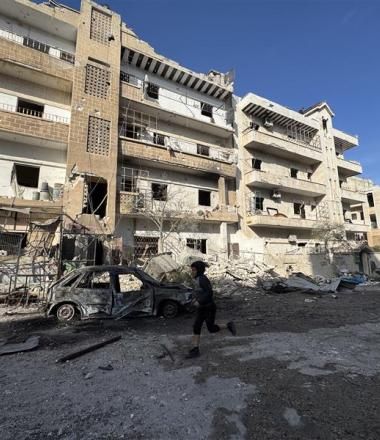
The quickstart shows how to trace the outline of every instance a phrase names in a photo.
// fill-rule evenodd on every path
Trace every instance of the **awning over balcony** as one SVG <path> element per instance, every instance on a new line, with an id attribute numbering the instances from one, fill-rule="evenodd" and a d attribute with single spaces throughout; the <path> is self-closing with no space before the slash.
<path id="1" fill-rule="evenodd" d="M 206 75 L 199 75 L 179 65 L 174 65 L 167 59 L 163 58 L 159 59 L 131 49 L 125 48 L 122 61 L 124 63 L 135 66 L 144 70 L 162 77 L 163 78 L 172 81 L 218 99 L 224 100 L 232 91 L 231 87 L 232 83 L 223 85 L 211 80 L 208 80 Z M 223 80 L 221 77 L 221 83 Z"/>
<path id="2" fill-rule="evenodd" d="M 306 134 L 315 134 L 318 130 L 318 125 L 311 120 L 297 112 L 258 96 L 251 93 L 244 97 L 240 104 L 242 111 L 248 115 L 264 120 L 267 120 L 276 125 L 291 128 L 296 128 L 303 131 Z"/>

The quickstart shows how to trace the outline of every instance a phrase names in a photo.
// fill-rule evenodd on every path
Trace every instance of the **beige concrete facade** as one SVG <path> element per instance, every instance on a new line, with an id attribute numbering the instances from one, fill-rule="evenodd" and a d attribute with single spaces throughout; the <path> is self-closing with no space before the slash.
<path id="1" fill-rule="evenodd" d="M 362 171 L 361 165 L 344 158 L 345 150 L 358 146 L 358 139 L 333 127 L 333 112 L 325 102 L 302 112 L 294 111 L 251 93 L 241 99 L 234 96 L 232 76 L 214 71 L 204 74 L 194 72 L 159 54 L 125 25 L 118 14 L 89 0 L 82 0 L 79 12 L 64 6 L 39 5 L 27 0 L 2 0 L 0 9 L 0 206 L 33 204 L 40 209 L 61 207 L 68 217 L 96 233 L 122 237 L 125 250 L 140 254 L 150 249 L 156 250 L 160 233 L 146 214 L 156 204 L 160 210 L 169 196 L 180 199 L 175 208 L 170 203 L 164 232 L 170 229 L 170 218 L 183 218 L 188 221 L 167 240 L 166 250 L 179 252 L 187 245 L 216 258 L 244 254 L 265 260 L 275 253 L 295 253 L 319 249 L 320 241 L 312 235 L 321 223 L 344 224 L 348 240 L 363 240 L 369 228 L 370 214 L 366 206 L 366 194 L 355 179 Z M 32 201 L 47 182 L 51 200 Z"/>

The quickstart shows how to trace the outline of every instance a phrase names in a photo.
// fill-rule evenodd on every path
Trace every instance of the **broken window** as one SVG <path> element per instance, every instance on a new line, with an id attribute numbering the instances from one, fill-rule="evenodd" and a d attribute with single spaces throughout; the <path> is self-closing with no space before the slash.
<path id="1" fill-rule="evenodd" d="M 143 287 L 143 283 L 136 275 L 132 274 L 118 274 L 115 278 L 115 289 L 116 293 L 124 293 L 135 292 L 141 290 Z"/>
<path id="2" fill-rule="evenodd" d="M 161 201 L 167 201 L 167 191 L 168 185 L 164 184 L 152 183 L 151 187 L 152 191 L 152 197 L 154 200 Z"/>
<path id="3" fill-rule="evenodd" d="M 125 130 L 123 126 L 122 128 L 121 135 L 123 135 L 129 138 L 136 139 L 141 139 L 142 135 L 142 127 L 138 125 L 132 123 L 128 123 L 126 124 L 126 128 Z"/>
<path id="4" fill-rule="evenodd" d="M 199 144 L 197 144 L 197 154 L 200 155 L 205 156 L 209 156 L 210 154 L 210 148 L 207 146 Z"/>
<path id="5" fill-rule="evenodd" d="M 367 194 L 367 198 L 369 206 L 370 207 L 374 207 L 374 204 L 373 193 L 369 193 Z"/>
<path id="6" fill-rule="evenodd" d="M 290 174 L 292 178 L 297 178 L 299 170 L 294 168 L 291 168 L 290 170 Z"/>
<path id="7" fill-rule="evenodd" d="M 156 99 L 156 101 L 159 97 L 159 86 L 156 85 L 151 83 L 147 83 L 147 87 L 146 90 L 147 96 L 148 96 L 153 99 Z"/>
<path id="8" fill-rule="evenodd" d="M 202 206 L 211 206 L 211 191 L 199 190 L 198 193 L 198 204 Z"/>
<path id="9" fill-rule="evenodd" d="M 44 111 L 44 105 L 42 105 L 28 101 L 20 99 L 18 99 L 17 108 L 17 112 L 32 116 L 38 117 L 42 118 Z"/>
<path id="10" fill-rule="evenodd" d="M 213 114 L 213 106 L 209 104 L 202 102 L 201 103 L 201 114 L 208 117 L 212 118 Z"/>
<path id="11" fill-rule="evenodd" d="M 38 188 L 40 167 L 36 167 L 18 164 L 14 164 L 14 172 L 16 179 L 18 185 L 26 187 L 34 188 Z"/>
<path id="12" fill-rule="evenodd" d="M 165 146 L 165 138 L 166 136 L 162 134 L 158 133 L 155 132 L 153 135 L 153 143 L 157 145 Z"/>
<path id="13" fill-rule="evenodd" d="M 107 200 L 107 182 L 100 178 L 96 179 L 90 179 L 86 181 L 85 188 L 85 197 L 83 209 L 83 214 L 92 214 L 97 215 L 101 218 L 104 218 L 106 214 Z"/>
<path id="14" fill-rule="evenodd" d="M 261 160 L 254 158 L 252 160 L 252 168 L 256 170 L 261 170 L 262 160 Z"/>
<path id="15" fill-rule="evenodd" d="M 80 281 L 77 287 L 81 288 L 98 289 L 110 289 L 110 276 L 109 272 L 90 272 L 85 274 L 83 278 Z"/>
<path id="16" fill-rule="evenodd" d="M 207 252 L 207 239 L 193 239 L 187 238 L 186 241 L 186 246 L 199 251 L 204 254 L 208 253 Z"/>
<path id="17" fill-rule="evenodd" d="M 294 214 L 299 215 L 300 215 L 301 218 L 306 218 L 305 211 L 305 205 L 302 203 L 294 203 Z"/>
<path id="18" fill-rule="evenodd" d="M 375 214 L 371 214 L 370 216 L 371 226 L 372 229 L 376 229 L 378 228 L 376 215 Z"/>

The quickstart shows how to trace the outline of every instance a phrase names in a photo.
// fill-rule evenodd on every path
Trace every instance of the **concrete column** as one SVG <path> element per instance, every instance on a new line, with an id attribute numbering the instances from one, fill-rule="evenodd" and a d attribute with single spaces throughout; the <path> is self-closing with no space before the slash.
<path id="1" fill-rule="evenodd" d="M 228 226 L 226 222 L 221 222 L 220 227 L 220 256 L 222 256 L 226 258 L 228 257 Z"/>
<path id="2" fill-rule="evenodd" d="M 219 204 L 222 205 L 226 205 L 227 203 L 227 195 L 225 178 L 224 176 L 220 176 L 218 180 L 219 201 Z"/>

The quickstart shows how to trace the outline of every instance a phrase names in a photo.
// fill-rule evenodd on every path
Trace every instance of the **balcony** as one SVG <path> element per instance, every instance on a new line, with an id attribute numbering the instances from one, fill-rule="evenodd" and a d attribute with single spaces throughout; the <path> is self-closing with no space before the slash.
<path id="1" fill-rule="evenodd" d="M 68 141 L 69 127 L 69 123 L 68 119 L 60 116 L 48 114 L 18 107 L 7 104 L 0 103 L 0 132 L 13 133 L 18 136 L 45 139 L 61 144 L 66 144 Z"/>
<path id="2" fill-rule="evenodd" d="M 367 200 L 366 194 L 356 190 L 355 188 L 348 186 L 343 183 L 341 187 L 341 198 L 343 203 L 346 203 L 352 205 L 352 204 L 356 204 L 365 203 Z"/>
<path id="3" fill-rule="evenodd" d="M 323 161 L 320 142 L 318 135 L 312 138 L 296 136 L 293 131 L 288 133 L 290 135 L 283 134 L 277 131 L 270 131 L 265 129 L 259 126 L 258 130 L 250 129 L 242 135 L 242 143 L 245 148 L 250 148 L 280 157 L 291 158 L 299 162 L 308 164 L 319 163 Z"/>
<path id="4" fill-rule="evenodd" d="M 351 148 L 358 146 L 359 142 L 357 137 L 334 128 L 333 127 L 333 132 L 334 140 L 336 151 L 343 152 Z"/>
<path id="5" fill-rule="evenodd" d="M 317 221 L 298 218 L 289 218 L 280 216 L 260 215 L 248 215 L 246 219 L 247 226 L 254 227 L 274 228 L 279 229 L 299 229 L 310 230 L 317 227 Z"/>
<path id="6" fill-rule="evenodd" d="M 200 207 L 191 209 L 179 208 L 175 209 L 171 212 L 157 209 L 157 216 L 162 216 L 169 219 L 184 218 L 192 220 L 190 221 L 205 223 L 220 223 L 218 222 L 235 223 L 238 221 L 238 217 L 236 208 L 229 206 L 223 206 L 218 209 L 208 210 Z M 148 212 L 150 216 L 154 211 L 153 204 L 151 198 L 147 197 L 145 193 L 135 192 L 120 191 L 120 214 L 132 217 L 146 217 Z"/>
<path id="7" fill-rule="evenodd" d="M 358 232 L 356 233 L 363 232 L 368 232 L 370 228 L 369 225 L 367 225 L 363 223 L 353 223 L 345 222 L 344 225 L 345 230 L 349 232 Z"/>
<path id="8" fill-rule="evenodd" d="M 223 160 L 210 156 L 205 156 L 199 155 L 189 152 L 178 150 L 164 145 L 160 145 L 141 140 L 133 139 L 125 137 L 121 137 L 121 142 L 122 154 L 129 157 L 133 157 L 139 159 L 145 159 L 151 167 L 155 162 L 156 166 L 172 168 L 180 168 L 210 173 L 232 178 L 236 177 L 236 166 L 227 160 Z M 159 138 L 156 135 L 156 140 Z"/>
<path id="9" fill-rule="evenodd" d="M 359 162 L 347 160 L 340 156 L 338 156 L 337 159 L 337 165 L 339 174 L 345 177 L 349 177 L 357 175 L 362 173 L 362 167 L 360 163 Z"/>
<path id="10" fill-rule="evenodd" d="M 257 188 L 275 189 L 279 191 L 313 197 L 323 196 L 326 192 L 326 185 L 312 182 L 308 180 L 304 180 L 293 178 L 289 176 L 279 176 L 275 174 L 256 170 L 253 170 L 246 174 L 245 180 L 247 185 Z"/>
<path id="11" fill-rule="evenodd" d="M 0 72 L 10 76 L 18 75 L 23 78 L 46 86 L 65 91 L 70 91 L 73 78 L 75 57 L 71 54 L 60 49 L 51 47 L 41 42 L 0 29 Z M 17 66 L 17 71 L 14 70 Z"/>
<path id="12" fill-rule="evenodd" d="M 137 105 L 137 110 L 144 110 L 146 105 L 155 110 L 155 115 L 160 117 L 163 121 L 185 126 L 192 129 L 209 133 L 222 138 L 228 138 L 235 131 L 228 121 L 228 115 L 226 109 L 213 107 L 211 117 L 202 114 L 201 108 L 202 102 L 191 99 L 186 95 L 178 93 L 160 86 L 155 98 L 149 97 L 147 91 L 151 83 L 146 83 L 142 80 L 132 75 L 121 72 L 121 81 L 120 92 L 122 97 L 142 105 Z"/>

